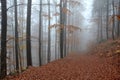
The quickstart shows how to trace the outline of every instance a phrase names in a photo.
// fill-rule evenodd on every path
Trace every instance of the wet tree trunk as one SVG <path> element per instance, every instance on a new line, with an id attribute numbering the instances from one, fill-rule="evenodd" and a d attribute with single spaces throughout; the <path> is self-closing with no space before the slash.
<path id="1" fill-rule="evenodd" d="M 1 12 L 2 17 L 1 22 L 1 66 L 0 77 L 1 79 L 5 77 L 7 74 L 7 63 L 6 59 L 7 55 L 7 4 L 6 0 L 1 0 L 1 9 L 2 7 Z"/>
<path id="2" fill-rule="evenodd" d="M 62 27 L 63 27 L 63 10 L 62 12 L 63 6 L 63 1 L 61 0 L 60 3 L 60 26 L 61 24 L 60 29 L 60 58 L 63 58 L 64 56 L 63 47 L 64 41 L 63 43 L 64 38 L 63 40 L 64 31 Z"/>
<path id="3" fill-rule="evenodd" d="M 43 65 L 42 64 L 41 59 L 41 49 L 42 51 L 41 46 L 42 48 L 41 42 L 41 38 L 42 26 L 42 0 L 40 0 L 40 6 L 39 19 L 39 66 Z"/>
<path id="4" fill-rule="evenodd" d="M 18 34 L 18 23 L 17 10 L 17 5 L 16 7 L 17 3 L 17 0 L 14 0 L 15 11 L 14 9 L 15 13 L 15 47 L 16 59 L 16 71 L 19 72 L 19 55 L 18 57 L 19 53 L 18 48 L 19 47 Z"/>
<path id="5" fill-rule="evenodd" d="M 31 6 L 32 0 L 28 0 L 27 9 L 27 20 L 26 33 L 26 39 L 27 39 L 26 43 L 27 55 L 27 67 L 30 66 L 32 66 L 32 62 L 31 53 Z"/>
<path id="6" fill-rule="evenodd" d="M 47 52 L 48 56 L 47 55 L 48 58 L 48 62 L 50 62 L 51 58 L 51 35 L 50 28 L 48 28 L 48 54 Z M 50 21 L 50 0 L 48 0 L 48 18 L 49 16 L 48 27 L 49 27 L 51 22 Z"/>

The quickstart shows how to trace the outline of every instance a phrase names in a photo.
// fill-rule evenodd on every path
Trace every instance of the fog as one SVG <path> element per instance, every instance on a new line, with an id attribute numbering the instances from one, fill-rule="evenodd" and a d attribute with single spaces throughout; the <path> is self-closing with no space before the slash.
<path id="1" fill-rule="evenodd" d="M 98 71 L 99 70 L 103 69 L 103 72 L 107 70 L 110 75 L 114 72 L 115 74 L 112 76 L 116 75 L 116 71 L 118 67 L 115 69 L 116 64 L 109 67 L 111 62 L 111 61 L 115 63 L 119 63 L 117 59 L 120 52 L 119 48 L 120 28 L 120 0 L 0 0 L 0 23 L 1 21 L 0 30 L 0 44 L 1 42 L 0 49 L 0 79 L 5 77 L 10 74 L 15 78 L 16 74 L 23 73 L 21 72 L 26 71 L 23 76 L 19 75 L 24 78 L 28 75 L 28 78 L 34 79 L 38 77 L 42 78 L 42 77 L 48 78 L 50 76 L 52 80 L 53 78 L 64 79 L 85 79 L 94 79 L 100 76 L 106 79 L 110 78 Z M 108 67 L 115 70 L 112 71 L 107 69 Z M 99 74 L 95 73 L 95 76 L 93 73 L 97 70 Z M 116 61 L 112 61 L 113 58 Z M 104 70 L 103 67 L 107 67 Z M 92 74 L 94 76 L 88 76 Z M 10 75 L 8 78 L 12 78 Z M 90 66 L 88 69 L 88 65 Z M 48 77 L 46 77 L 48 73 Z M 101 76 L 104 75 L 105 77 Z M 107 57 L 107 62 L 106 60 Z"/>
<path id="2" fill-rule="evenodd" d="M 79 42 L 77 47 L 77 49 L 73 50 L 73 51 L 77 52 L 75 51 L 83 53 L 89 51 L 89 47 L 90 48 L 92 44 L 96 42 L 96 37 L 95 37 L 96 35 L 94 34 L 96 29 L 94 24 L 95 23 L 91 21 L 92 16 L 93 2 L 95 1 L 91 0 L 75 0 L 81 3 L 79 4 L 81 5 L 73 6 L 75 7 L 70 6 L 69 10 L 70 8 L 72 15 L 70 15 L 68 16 L 68 20 L 70 19 L 70 21 L 69 20 L 68 25 L 69 23 L 70 22 L 71 25 L 78 26 L 81 30 L 80 32 L 78 29 L 74 35 L 74 36 L 76 35 L 79 41 L 77 42 Z M 48 21 L 46 17 L 43 17 L 44 20 L 42 21 L 43 23 L 43 32 L 44 36 L 43 37 L 43 41 L 44 41 L 46 42 L 42 44 L 43 47 L 42 52 L 43 50 L 42 56 L 43 56 L 42 60 L 43 64 L 46 64 L 47 62 L 47 49 L 48 45 L 47 47 L 48 41 L 47 43 L 48 36 L 47 38 L 48 30 Z M 39 17 L 38 19 L 39 13 L 39 6 L 37 5 L 33 5 L 32 8 L 33 8 L 32 13 L 32 36 L 34 36 L 38 37 L 38 30 L 39 30 L 37 26 L 39 25 Z M 32 45 L 32 54 L 33 62 L 35 66 L 38 66 L 38 47 L 37 49 L 38 45 L 38 40 L 36 39 L 35 38 L 33 42 L 32 40 L 33 47 Z M 55 34 L 56 36 L 55 30 L 53 27 L 51 30 L 51 38 L 52 36 L 51 44 L 52 42 L 51 47 L 51 61 L 55 60 Z M 51 15 L 52 19 L 51 20 L 51 25 L 55 24 L 56 23 L 55 21 L 56 19 L 53 15 L 55 11 L 55 10 L 54 6 L 51 6 L 51 13 L 52 11 Z M 47 9 L 49 7 L 45 6 L 44 5 L 43 14 L 47 14 L 47 12 L 48 14 Z M 54 2 L 59 3 L 59 0 L 57 1 L 51 0 L 50 4 L 54 4 Z M 38 4 L 39 1 L 37 0 L 33 0 L 33 4 Z M 45 0 L 42 2 L 47 4 L 47 0 Z M 59 59 L 59 51 L 57 54 L 57 55 Z M 59 48 L 59 44 L 58 43 L 57 48 Z M 57 11 L 59 11 L 59 8 L 57 8 Z M 56 18 L 58 19 L 60 18 L 58 17 Z M 68 54 L 70 52 L 69 50 Z M 80 35 L 78 35 L 76 34 L 78 34 Z M 59 20 L 58 21 L 59 23 Z M 69 17 L 70 16 L 70 18 Z"/>
<path id="3" fill-rule="evenodd" d="M 94 0 L 70 0 L 71 2 L 68 0 L 69 6 L 67 6 L 67 10 L 71 13 L 68 14 L 67 12 L 66 22 L 67 20 L 66 25 L 68 25 L 77 26 L 78 30 L 72 30 L 72 32 L 66 31 L 66 42 L 67 54 L 71 53 L 72 52 L 87 52 L 91 46 L 91 44 L 96 42 L 96 37 L 95 30 L 96 32 L 96 27 L 95 23 L 91 21 L 93 14 L 92 16 L 93 6 Z M 48 4 L 47 0 L 43 0 L 43 4 L 42 15 L 42 49 L 41 60 L 43 65 L 49 63 L 47 62 L 48 56 L 48 51 L 47 53 L 48 47 L 48 28 L 50 27 L 48 24 L 49 19 L 51 21 L 50 25 L 59 24 L 60 22 L 60 16 L 57 16 L 53 15 L 57 12 L 60 13 L 60 8 L 55 6 L 58 4 L 59 4 L 59 0 L 50 0 L 50 17 L 48 17 Z M 39 20 L 40 4 L 40 0 L 32 0 L 32 5 L 31 24 L 31 44 L 32 50 L 31 48 L 33 66 L 39 66 L 39 38 Z M 18 6 L 18 15 L 19 21 L 18 19 L 19 31 L 19 38 L 20 36 L 23 40 L 19 42 L 20 47 L 21 51 L 22 66 L 26 67 L 27 66 L 26 55 L 26 42 L 25 38 L 26 34 L 26 26 L 27 8 L 26 3 L 27 5 L 27 0 L 18 0 L 18 4 L 26 4 Z M 51 61 L 53 61 L 57 59 L 60 59 L 60 33 L 59 35 L 60 31 L 58 27 L 56 28 L 52 28 L 50 29 L 51 33 L 50 35 L 51 39 L 50 44 L 51 42 L 50 48 L 51 46 Z M 14 31 L 11 31 L 15 29 L 14 24 L 14 12 L 13 14 L 14 8 L 10 8 L 8 11 L 8 17 L 9 17 L 8 21 L 8 25 L 10 29 L 8 32 L 8 33 L 10 36 L 14 36 Z M 12 47 L 12 48 L 7 50 L 14 54 L 9 54 L 6 56 L 10 56 L 9 66 L 14 68 L 15 66 L 15 64 L 13 64 L 14 59 L 15 61 L 14 52 L 15 54 L 14 48 L 15 48 L 13 44 L 14 42 L 14 40 L 12 40 L 11 39 L 10 44 Z M 12 0 L 8 1 L 8 8 L 12 6 L 13 5 Z M 78 2 L 74 4 L 73 3 L 74 1 Z M 65 47 L 64 45 L 63 47 Z M 64 43 L 64 40 L 63 41 Z"/>

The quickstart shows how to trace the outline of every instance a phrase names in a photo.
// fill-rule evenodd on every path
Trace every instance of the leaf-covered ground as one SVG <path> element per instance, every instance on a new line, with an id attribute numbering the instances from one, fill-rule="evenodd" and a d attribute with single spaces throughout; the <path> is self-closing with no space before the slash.
<path id="1" fill-rule="evenodd" d="M 55 61 L 41 67 L 31 67 L 24 72 L 18 76 L 10 76 L 5 79 L 8 80 L 120 80 L 120 67 L 119 63 L 120 57 L 120 44 L 119 40 L 115 41 L 109 41 L 105 43 L 103 43 L 96 47 L 92 52 L 92 54 L 73 54 L 66 57 L 66 58 Z"/>

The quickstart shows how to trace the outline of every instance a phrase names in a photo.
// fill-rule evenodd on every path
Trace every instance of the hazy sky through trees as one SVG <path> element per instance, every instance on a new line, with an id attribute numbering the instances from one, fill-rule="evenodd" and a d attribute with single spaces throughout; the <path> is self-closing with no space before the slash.
<path id="1" fill-rule="evenodd" d="M 91 43 L 88 41 L 93 41 L 90 39 L 92 39 L 96 36 L 93 35 L 94 27 L 93 29 L 93 24 L 90 19 L 91 19 L 92 15 L 93 4 L 94 0 L 83 0 L 81 1 L 83 6 L 83 11 L 81 11 L 82 13 L 83 18 L 84 16 L 83 21 L 84 22 L 80 25 L 83 25 L 81 26 L 83 30 L 82 32 L 82 36 L 81 40 L 82 40 L 80 45 L 81 45 L 82 50 L 84 51 L 85 49 L 85 52 L 88 46 L 89 48 L 88 43 Z M 88 30 L 88 28 L 89 28 L 89 29 Z M 92 30 L 92 31 L 91 32 L 91 30 Z"/>
<path id="2" fill-rule="evenodd" d="M 75 0 L 79 2 L 80 2 L 80 6 L 75 7 L 71 7 L 73 8 L 69 10 L 73 10 L 70 12 L 73 12 L 72 16 L 74 17 L 75 15 L 79 15 L 80 21 L 79 19 L 78 23 L 75 23 L 74 25 L 79 27 L 83 30 L 80 32 L 80 36 L 78 36 L 80 39 L 80 50 L 86 50 L 88 46 L 89 41 L 92 41 L 95 37 L 93 34 L 93 33 L 95 29 L 93 25 L 93 24 L 90 19 L 91 19 L 92 15 L 93 4 L 94 0 Z M 32 21 L 34 22 L 33 24 L 37 24 L 38 22 L 37 18 L 38 19 L 37 15 L 38 17 L 38 14 L 34 15 L 35 14 L 34 11 L 36 9 L 38 9 L 38 12 L 39 10 L 39 6 L 37 7 L 37 5 L 34 10 L 33 8 L 33 16 Z M 55 24 L 55 17 L 51 14 L 52 19 L 51 20 L 51 25 Z M 43 10 L 43 14 L 45 11 L 47 15 L 47 6 L 44 6 Z M 38 4 L 39 0 L 33 0 L 33 4 Z M 54 6 L 51 6 L 51 12 L 54 12 Z M 53 37 L 55 35 L 54 31 L 55 30 L 51 29 Z M 52 0 L 49 1 L 51 2 L 49 3 L 54 4 L 54 1 Z M 45 0 L 42 2 L 47 4 L 47 0 Z M 54 0 L 58 3 L 59 3 L 59 0 Z M 33 26 L 34 30 L 35 29 L 34 27 L 36 26 L 34 25 Z M 46 23 L 47 21 L 47 20 L 45 21 Z M 35 31 L 36 34 L 36 30 L 33 31 Z M 57 10 L 59 11 L 58 8 Z M 78 20 L 77 18 L 76 20 Z M 44 24 L 44 20 L 43 23 Z M 54 41 L 53 39 L 52 41 Z M 89 37 L 86 37 L 87 36 Z"/>
<path id="3" fill-rule="evenodd" d="M 84 21 L 84 25 L 90 25 L 90 22 L 87 20 L 91 19 L 93 6 L 93 0 L 83 0 L 82 3 L 85 9 L 82 13 L 83 17 L 84 15 L 85 20 Z"/>

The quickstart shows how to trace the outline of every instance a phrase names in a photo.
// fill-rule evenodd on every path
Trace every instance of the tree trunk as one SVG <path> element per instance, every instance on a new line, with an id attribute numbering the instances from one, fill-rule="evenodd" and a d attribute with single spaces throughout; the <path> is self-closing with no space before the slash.
<path id="1" fill-rule="evenodd" d="M 63 48 L 63 35 L 64 33 L 63 34 L 64 31 L 62 27 L 63 25 L 63 10 L 62 12 L 63 6 L 62 7 L 63 2 L 61 0 L 60 2 L 60 26 L 61 24 L 60 29 L 60 57 L 63 58 L 64 57 Z"/>
<path id="2" fill-rule="evenodd" d="M 39 19 L 39 66 L 43 65 L 42 64 L 41 59 L 41 46 L 42 48 L 41 43 L 41 38 L 42 26 L 42 14 L 41 16 L 42 10 L 42 0 L 40 0 L 40 6 Z"/>
<path id="3" fill-rule="evenodd" d="M 17 6 L 15 6 L 15 11 L 14 9 L 15 13 L 15 47 L 16 59 L 16 71 L 19 72 L 19 56 L 18 58 L 19 53 L 18 49 L 19 45 L 18 41 L 19 43 L 18 38 L 18 23 L 17 10 Z M 14 5 L 17 5 L 17 0 L 14 0 Z"/>
<path id="4" fill-rule="evenodd" d="M 7 44 L 7 40 L 6 42 L 7 38 L 7 4 L 6 0 L 1 0 L 1 9 L 2 7 L 1 12 L 2 17 L 1 22 L 1 66 L 0 77 L 1 79 L 5 77 L 7 74 L 7 63 L 6 59 L 7 55 L 7 46 L 6 48 Z"/>
<path id="5" fill-rule="evenodd" d="M 66 17 L 67 19 L 66 15 L 67 17 L 67 13 L 62 14 L 64 15 L 64 20 L 63 18 L 64 22 L 63 21 L 64 25 L 64 56 L 66 56 L 66 21 L 67 23 L 66 19 L 67 21 Z M 63 6 L 63 8 L 67 8 L 67 1 L 65 0 Z"/>
<path id="6" fill-rule="evenodd" d="M 114 0 L 112 0 L 113 12 L 113 22 L 112 33 L 112 37 L 113 41 L 115 38 L 114 34 L 115 28 L 115 17 L 114 19 L 115 13 L 114 4 Z"/>
<path id="7" fill-rule="evenodd" d="M 27 39 L 26 44 L 26 48 L 27 50 L 26 49 L 27 53 L 27 67 L 30 66 L 32 66 L 31 51 L 31 5 L 32 1 L 30 0 L 28 0 L 27 9 L 27 20 L 26 33 L 26 39 Z"/>
<path id="8" fill-rule="evenodd" d="M 57 26 L 55 26 L 55 34 L 56 32 L 55 37 L 55 59 L 59 58 L 58 57 L 58 52 L 57 54 L 58 49 L 57 42 Z M 57 16 L 55 16 L 55 19 L 57 25 Z M 55 5 L 55 12 L 57 12 L 57 9 Z M 54 0 L 54 2 L 55 2 L 55 1 Z M 57 3 L 56 2 L 56 4 L 57 4 Z"/>
<path id="9" fill-rule="evenodd" d="M 51 36 L 50 27 L 48 30 L 48 54 L 47 52 L 48 56 L 47 55 L 48 58 L 48 62 L 50 62 L 51 58 Z M 49 27 L 51 22 L 50 21 L 50 0 L 48 0 L 48 18 L 49 16 L 48 27 Z"/>
<path id="10" fill-rule="evenodd" d="M 97 34 L 97 41 L 99 44 L 100 40 L 100 13 L 99 11 L 98 16 L 99 20 L 98 21 Z"/>
<path id="11" fill-rule="evenodd" d="M 100 30 L 101 42 L 103 39 L 103 18 L 102 11 L 102 7 L 100 11 L 101 20 L 101 24 L 100 28 L 101 26 Z"/>
<path id="12" fill-rule="evenodd" d="M 120 21 L 118 19 L 117 26 L 117 37 L 120 37 Z M 120 9 L 118 9 L 118 15 L 120 15 Z M 117 7 L 120 7 L 120 0 L 119 1 L 119 6 Z"/>
<path id="13" fill-rule="evenodd" d="M 108 36 L 108 30 L 109 24 L 108 26 L 109 18 L 109 0 L 107 0 L 107 9 L 106 22 L 106 33 L 107 41 L 109 37 L 108 38 L 109 34 Z"/>

